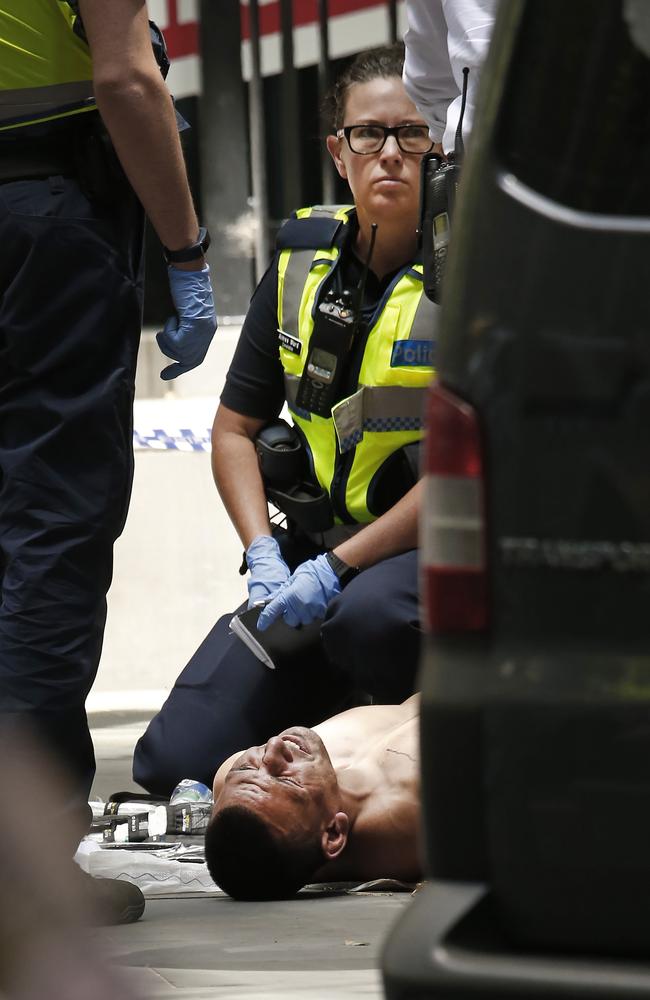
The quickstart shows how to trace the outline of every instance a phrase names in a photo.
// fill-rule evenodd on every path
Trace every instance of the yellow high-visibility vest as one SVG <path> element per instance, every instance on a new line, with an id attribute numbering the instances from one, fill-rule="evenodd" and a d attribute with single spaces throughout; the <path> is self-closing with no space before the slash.
<path id="1" fill-rule="evenodd" d="M 87 43 L 73 31 L 76 14 L 68 3 L 57 0 L 0 0 L 0 131 L 14 130 L 29 125 L 47 122 L 95 110 L 92 82 L 92 60 Z"/>
<path id="2" fill-rule="evenodd" d="M 410 264 L 402 268 L 391 283 L 374 316 L 366 339 L 356 392 L 334 405 L 330 416 L 322 417 L 300 409 L 295 401 L 314 325 L 313 318 L 321 287 L 339 258 L 341 239 L 318 246 L 318 236 L 306 250 L 296 220 L 309 220 L 310 233 L 318 234 L 318 219 L 324 220 L 323 233 L 332 233 L 332 222 L 347 226 L 354 207 L 321 206 L 299 210 L 287 226 L 292 236 L 279 235 L 278 286 L 278 309 L 279 351 L 284 373 L 286 399 L 293 419 L 308 444 L 317 480 L 331 496 L 337 521 L 368 523 L 378 515 L 372 504 L 373 490 L 387 461 L 398 450 L 423 438 L 424 394 L 434 374 L 433 356 L 438 307 L 424 295 L 421 264 Z"/>

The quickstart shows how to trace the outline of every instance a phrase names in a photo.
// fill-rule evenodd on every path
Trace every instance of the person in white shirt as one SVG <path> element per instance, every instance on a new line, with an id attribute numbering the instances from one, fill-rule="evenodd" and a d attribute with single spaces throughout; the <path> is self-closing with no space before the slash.
<path id="1" fill-rule="evenodd" d="M 448 154 L 454 150 L 454 141 L 460 113 L 464 66 L 469 68 L 467 98 L 463 121 L 463 137 L 467 137 L 471 130 L 481 66 L 487 53 L 497 8 L 498 0 L 406 0 L 408 29 L 404 37 L 406 52 L 403 79 L 407 92 L 428 124 L 431 138 L 437 145 L 436 150 Z"/>

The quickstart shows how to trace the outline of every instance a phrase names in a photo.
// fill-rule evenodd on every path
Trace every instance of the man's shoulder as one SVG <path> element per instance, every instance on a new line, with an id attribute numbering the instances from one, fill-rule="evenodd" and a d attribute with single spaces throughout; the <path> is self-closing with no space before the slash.
<path id="1" fill-rule="evenodd" d="M 387 731 L 387 729 L 398 717 L 396 709 L 402 706 L 386 705 L 363 705 L 351 708 L 334 716 L 315 726 L 314 730 L 318 733 L 327 745 L 327 740 L 338 734 L 353 732 L 358 741 L 359 736 L 370 735 L 375 732 Z"/>
<path id="2" fill-rule="evenodd" d="M 402 711 L 405 717 L 409 717 L 418 716 L 420 711 L 420 706 L 421 696 L 419 692 L 416 692 L 398 706 Z"/>
<path id="3" fill-rule="evenodd" d="M 382 754 L 392 735 L 405 726 L 416 732 L 419 713 L 419 696 L 414 696 L 400 705 L 369 705 L 352 708 L 313 727 L 322 738 L 335 766 L 345 766 L 353 758 L 357 760 L 364 757 L 375 758 Z"/>
<path id="4" fill-rule="evenodd" d="M 391 754 L 386 747 L 383 758 L 368 762 L 367 775 L 374 780 L 375 787 L 371 795 L 367 797 L 350 833 L 347 847 L 340 860 L 340 865 L 336 877 L 342 879 L 371 879 L 385 877 L 414 881 L 421 877 L 419 832 L 420 828 L 420 801 L 417 758 L 405 747 L 391 746 Z"/>

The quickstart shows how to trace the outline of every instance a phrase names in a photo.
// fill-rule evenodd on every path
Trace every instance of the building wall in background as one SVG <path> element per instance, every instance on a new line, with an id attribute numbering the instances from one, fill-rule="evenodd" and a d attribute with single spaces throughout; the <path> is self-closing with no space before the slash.
<path id="1" fill-rule="evenodd" d="M 381 0 L 329 0 L 330 56 L 334 60 L 354 54 L 362 49 L 385 43 L 389 37 L 388 6 Z M 316 0 L 293 0 L 295 65 L 300 68 L 317 64 L 319 58 L 318 39 L 318 16 Z M 260 0 L 260 21 L 262 73 L 266 76 L 280 73 L 282 68 L 280 25 L 280 0 Z M 248 11 L 248 0 L 241 0 L 242 42 L 242 65 L 245 80 L 250 77 L 250 33 Z M 404 4 L 400 2 L 399 13 L 402 34 L 405 27 Z"/>
<path id="2" fill-rule="evenodd" d="M 199 31 L 199 0 L 147 0 L 150 16 L 164 32 L 172 62 L 169 81 L 171 90 L 180 98 L 198 94 L 200 90 Z M 333 60 L 353 54 L 363 48 L 384 43 L 389 38 L 388 5 L 382 0 L 330 0 L 330 52 Z M 293 0 L 295 64 L 300 68 L 318 63 L 317 0 Z M 270 76 L 281 72 L 280 0 L 260 0 L 261 63 L 263 75 Z M 250 79 L 250 32 L 247 0 L 241 0 L 242 66 L 244 79 Z M 405 27 L 404 4 L 400 1 L 398 10 L 401 30 Z"/>

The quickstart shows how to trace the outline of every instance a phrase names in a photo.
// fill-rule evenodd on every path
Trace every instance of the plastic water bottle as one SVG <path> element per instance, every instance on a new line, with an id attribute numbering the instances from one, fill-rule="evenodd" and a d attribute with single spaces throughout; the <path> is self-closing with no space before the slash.
<path id="1" fill-rule="evenodd" d="M 170 805 L 181 803 L 212 803 L 212 791 L 205 784 L 193 779 L 185 778 L 180 781 L 173 791 L 170 800 Z"/>

